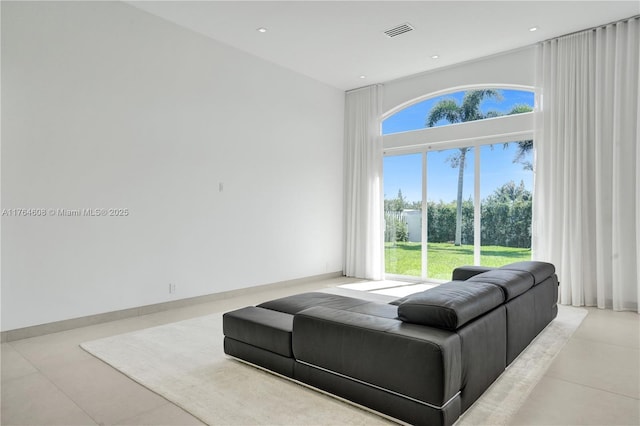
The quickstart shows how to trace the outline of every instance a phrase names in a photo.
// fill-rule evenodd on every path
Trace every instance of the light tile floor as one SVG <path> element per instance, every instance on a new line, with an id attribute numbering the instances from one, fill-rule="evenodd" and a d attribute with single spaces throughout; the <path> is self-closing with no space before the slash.
<path id="1" fill-rule="evenodd" d="M 355 284 L 359 281 L 340 278 L 307 283 L 293 287 L 264 290 L 240 296 L 142 316 L 2 344 L 1 361 L 1 396 L 0 425 L 196 425 L 202 423 L 175 405 L 145 388 L 83 351 L 78 345 L 83 342 L 122 333 L 232 309 L 291 294 L 318 289 L 329 289 L 344 283 Z M 640 317 L 633 313 L 619 313 L 589 308 L 589 315 L 555 360 L 545 376 L 535 388 L 514 419 L 513 424 L 560 425 L 612 425 L 617 424 L 640 425 Z"/>

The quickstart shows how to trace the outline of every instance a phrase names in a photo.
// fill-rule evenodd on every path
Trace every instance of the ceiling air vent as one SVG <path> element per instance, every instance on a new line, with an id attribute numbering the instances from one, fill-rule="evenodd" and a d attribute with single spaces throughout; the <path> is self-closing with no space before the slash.
<path id="1" fill-rule="evenodd" d="M 413 28 L 409 23 L 405 23 L 400 25 L 399 25 L 389 29 L 383 32 L 390 38 L 392 38 L 402 34 L 413 30 Z"/>

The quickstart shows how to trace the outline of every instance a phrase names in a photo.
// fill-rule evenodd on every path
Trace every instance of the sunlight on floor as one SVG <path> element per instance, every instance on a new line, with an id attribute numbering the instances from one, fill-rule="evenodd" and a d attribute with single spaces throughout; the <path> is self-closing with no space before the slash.
<path id="1" fill-rule="evenodd" d="M 440 284 L 428 284 L 424 283 L 418 284 L 409 284 L 411 283 L 405 285 L 373 291 L 373 293 L 393 296 L 400 297 L 404 297 L 415 293 L 424 291 L 437 286 Z"/>
<path id="2" fill-rule="evenodd" d="M 399 281 L 384 280 L 382 281 L 366 281 L 360 282 L 341 285 L 338 287 L 354 290 L 367 291 L 371 291 L 390 288 L 409 285 L 414 283 Z"/>
<path id="3" fill-rule="evenodd" d="M 339 287 L 345 289 L 363 291 L 379 294 L 399 297 L 403 297 L 408 295 L 426 290 L 437 286 L 438 284 L 417 283 L 389 280 L 384 280 L 382 281 L 369 281 L 340 285 Z"/>

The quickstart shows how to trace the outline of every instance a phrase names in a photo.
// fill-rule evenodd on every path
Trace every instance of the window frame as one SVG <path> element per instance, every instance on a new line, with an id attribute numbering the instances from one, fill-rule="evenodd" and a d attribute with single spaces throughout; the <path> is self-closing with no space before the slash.
<path id="1" fill-rule="evenodd" d="M 497 85 L 467 86 L 460 86 L 426 94 L 392 108 L 381 116 L 383 120 L 404 109 L 428 99 L 456 92 L 489 88 L 528 91 L 534 93 L 534 104 L 532 112 L 488 118 L 486 119 L 393 133 L 383 135 L 383 157 L 421 153 L 423 166 L 422 193 L 422 275 L 418 280 L 436 282 L 446 282 L 427 278 L 426 274 L 428 258 L 426 233 L 428 228 L 426 207 L 427 203 L 427 152 L 465 147 L 474 147 L 474 265 L 480 265 L 481 243 L 480 157 L 480 147 L 488 145 L 534 139 L 534 117 L 538 110 L 534 88 L 530 86 L 507 84 L 495 84 Z M 390 274 L 385 272 L 385 278 L 415 281 L 419 278 L 395 274 Z M 535 178 L 535 152 L 533 173 Z M 383 184 L 380 191 L 384 193 Z"/>

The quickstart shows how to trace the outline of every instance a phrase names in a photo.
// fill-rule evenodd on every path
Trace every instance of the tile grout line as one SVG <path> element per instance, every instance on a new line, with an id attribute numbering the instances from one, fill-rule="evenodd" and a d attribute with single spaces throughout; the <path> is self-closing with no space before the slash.
<path id="1" fill-rule="evenodd" d="M 589 389 L 595 390 L 624 398 L 633 400 L 640 401 L 640 397 L 637 398 L 629 395 L 623 394 L 609 390 L 600 388 L 593 386 L 581 383 L 576 382 L 563 378 L 548 374 L 546 374 L 542 377 L 550 378 L 551 379 L 560 381 L 578 386 Z"/>
<path id="2" fill-rule="evenodd" d="M 121 424 L 127 420 L 143 415 L 143 414 L 152 412 L 168 405 L 172 405 L 183 411 L 196 419 L 205 425 L 205 423 L 193 414 L 176 404 L 163 395 L 159 394 L 143 384 L 135 380 L 127 374 L 106 361 L 97 356 L 81 346 L 78 346 L 84 351 L 91 355 L 95 359 L 113 370 L 125 378 L 146 391 L 163 399 L 166 403 L 142 412 L 130 417 L 117 420 L 114 424 Z M 98 424 L 102 426 L 102 423 Z"/>
<path id="3" fill-rule="evenodd" d="M 92 356 L 92 358 L 107 366 L 134 384 L 143 388 L 148 392 L 152 393 L 159 396 L 169 403 L 172 403 L 162 396 L 157 394 L 134 380 L 109 364 L 87 351 L 78 344 L 77 347 Z M 84 413 L 93 420 L 96 426 L 101 426 L 105 425 L 105 422 L 100 422 L 86 411 L 77 401 L 65 392 L 50 378 L 42 371 L 42 375 L 49 381 L 64 395 L 68 398 Z M 138 415 L 155 410 L 166 405 L 165 403 L 159 406 L 143 412 L 129 418 L 133 418 Z M 127 418 L 121 418 L 112 423 L 115 424 L 121 423 L 127 420 Z M 74 362 L 74 363 L 87 362 L 88 360 L 83 361 Z"/>
<path id="4" fill-rule="evenodd" d="M 15 378 L 9 380 L 22 379 L 29 376 L 38 374 L 48 382 L 59 392 L 65 397 L 84 414 L 93 421 L 96 426 L 102 425 L 92 416 L 76 401 L 55 383 L 55 381 L 51 378 L 43 371 L 39 368 L 29 359 L 17 348 L 9 342 L 5 342 L 8 344 L 30 365 L 35 369 L 35 372 L 30 373 L 26 375 Z"/>
<path id="5" fill-rule="evenodd" d="M 187 414 L 196 419 L 204 425 L 205 424 L 201 420 L 182 408 L 171 401 L 167 400 L 163 395 L 155 394 L 160 396 L 166 400 L 166 404 L 161 405 L 161 406 L 149 409 L 138 414 L 118 421 L 113 424 L 120 425 L 132 425 L 135 423 L 130 423 L 129 421 L 136 418 L 155 411 L 161 408 L 168 406 L 172 406 L 182 411 Z M 152 393 L 154 391 L 148 390 Z"/>
<path id="6" fill-rule="evenodd" d="M 33 374 L 39 374 L 45 379 L 58 391 L 70 401 L 81 411 L 94 422 L 96 426 L 104 425 L 104 422 L 100 422 L 85 410 L 81 404 L 68 394 L 44 371 L 39 368 L 10 342 L 7 342 L 21 357 L 33 367 L 36 371 L 20 377 L 23 378 Z M 157 395 L 156 393 L 145 387 L 140 385 L 139 383 L 117 369 L 82 348 L 80 344 L 75 345 L 81 350 L 90 355 L 94 359 L 104 364 L 133 383 L 143 388 L 147 391 Z M 153 408 L 139 414 L 143 414 L 164 406 L 168 404 L 163 404 L 158 407 Z M 166 401 L 167 403 L 172 404 L 172 402 L 168 400 L 161 395 L 158 395 Z M 127 417 L 122 419 L 118 419 L 115 423 L 126 421 Z M 75 364 L 84 361 L 74 361 Z M 130 417 L 133 418 L 138 415 Z"/>
<path id="7" fill-rule="evenodd" d="M 546 377 L 580 386 L 586 388 L 596 390 L 610 394 L 636 400 L 640 400 L 640 397 L 636 397 L 605 389 L 600 388 L 577 382 L 551 374 L 547 371 L 544 376 Z M 640 349 L 599 340 L 579 337 L 574 333 L 567 342 L 567 346 L 572 340 L 578 340 L 591 343 L 607 345 L 611 347 L 620 348 L 637 352 L 640 352 Z M 584 321 L 576 331 L 579 332 L 580 328 L 584 326 Z"/>
<path id="8" fill-rule="evenodd" d="M 637 347 L 619 344 L 592 338 L 591 338 L 572 336 L 572 339 L 580 340 L 588 342 L 598 343 L 599 344 L 603 344 L 615 347 L 627 349 L 635 351 L 640 352 L 640 347 Z"/>

